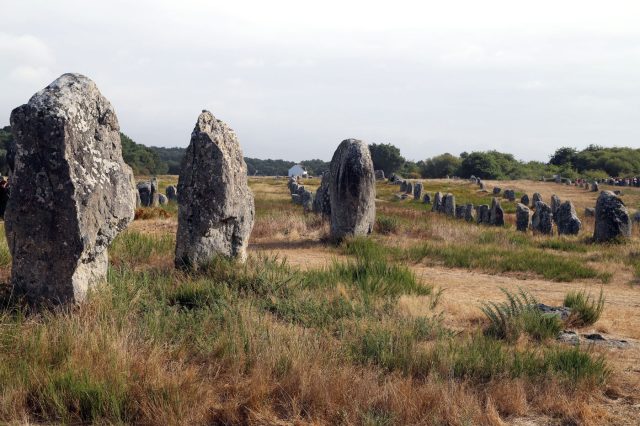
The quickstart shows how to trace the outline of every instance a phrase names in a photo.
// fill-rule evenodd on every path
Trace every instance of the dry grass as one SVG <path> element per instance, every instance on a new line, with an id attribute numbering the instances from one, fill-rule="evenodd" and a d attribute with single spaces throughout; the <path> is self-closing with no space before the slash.
<path id="1" fill-rule="evenodd" d="M 375 235 L 361 250 L 376 250 L 376 274 L 400 277 L 405 284 L 387 292 L 388 286 L 370 285 L 370 263 L 352 263 L 350 268 L 341 266 L 363 251 L 322 244 L 328 224 L 290 203 L 285 179 L 250 178 L 258 212 L 247 266 L 215 261 L 207 271 L 191 276 L 172 269 L 175 216 L 136 221 L 112 246 L 109 282 L 80 307 L 52 312 L 31 313 L 18 309 L 5 309 L 0 316 L 0 422 L 186 424 L 634 424 L 639 414 L 637 406 L 639 345 L 626 350 L 594 349 L 586 356 L 593 361 L 605 357 L 609 375 L 601 377 L 595 368 L 583 379 L 574 379 L 557 359 L 575 359 L 569 348 L 551 342 L 536 342 L 524 337 L 512 343 L 484 337 L 478 332 L 487 325 L 479 308 L 482 302 L 502 299 L 499 288 L 524 288 L 544 303 L 560 305 L 569 290 L 597 293 L 602 285 L 607 302 L 599 322 L 582 331 L 604 331 L 619 338 L 640 339 L 640 295 L 633 285 L 638 238 L 624 246 L 595 247 L 582 237 L 559 239 L 517 235 L 512 228 L 498 229 L 460 222 L 431 212 L 419 202 L 393 202 L 393 185 L 379 184 L 378 213 L 398 220 L 386 235 Z M 501 274 L 474 267 L 444 267 L 433 254 L 416 262 L 398 255 L 427 242 L 435 248 L 475 246 L 548 254 L 559 259 L 578 261 L 598 273 L 610 273 L 607 285 L 596 278 L 577 278 L 570 282 L 554 282 L 526 269 Z M 483 201 L 487 197 L 463 182 L 429 181 L 428 188 L 444 188 L 463 200 Z M 501 187 L 551 195 L 550 187 L 564 199 L 554 185 L 514 181 L 513 185 L 500 182 Z M 525 369 L 512 361 L 519 357 L 532 360 Z M 431 295 L 416 290 L 415 284 L 431 290 Z M 161 182 L 173 182 L 175 178 L 161 177 Z M 317 185 L 317 179 L 304 184 Z"/>

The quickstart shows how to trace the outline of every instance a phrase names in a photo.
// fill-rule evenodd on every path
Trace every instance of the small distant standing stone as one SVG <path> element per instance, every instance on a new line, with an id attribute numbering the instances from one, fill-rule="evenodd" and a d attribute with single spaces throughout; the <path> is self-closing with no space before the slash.
<path id="1" fill-rule="evenodd" d="M 561 199 L 555 194 L 551 196 L 551 201 L 550 205 L 551 211 L 553 215 L 553 219 L 557 224 L 557 212 L 561 204 Z"/>
<path id="2" fill-rule="evenodd" d="M 385 179 L 385 175 L 383 170 L 375 170 L 375 176 L 376 180 L 383 180 Z"/>
<path id="3" fill-rule="evenodd" d="M 415 184 L 413 193 L 414 199 L 415 200 L 420 200 L 422 199 L 423 187 L 423 183 L 418 182 L 418 183 Z"/>
<path id="4" fill-rule="evenodd" d="M 441 210 L 442 202 L 442 193 L 440 192 L 436 192 L 433 199 L 432 210 L 432 212 L 438 212 Z"/>
<path id="5" fill-rule="evenodd" d="M 597 192 L 599 191 L 599 187 L 598 183 L 594 182 L 595 183 L 592 183 L 591 187 L 591 191 L 593 192 Z"/>
<path id="6" fill-rule="evenodd" d="M 410 195 L 413 195 L 413 186 L 414 186 L 412 182 L 407 182 L 406 190 L 405 192 Z"/>
<path id="7" fill-rule="evenodd" d="M 400 191 L 402 192 L 406 192 L 407 188 L 407 181 L 403 180 L 400 184 Z"/>
<path id="8" fill-rule="evenodd" d="M 158 194 L 158 197 L 159 205 L 166 205 L 168 202 L 168 198 L 163 194 Z"/>
<path id="9" fill-rule="evenodd" d="M 171 185 L 169 187 L 168 185 L 165 191 L 167 197 L 169 201 L 176 201 L 177 197 L 177 191 L 175 186 Z"/>
<path id="10" fill-rule="evenodd" d="M 455 209 L 455 217 L 458 219 L 464 219 L 466 210 L 466 206 L 464 205 L 457 205 Z"/>
<path id="11" fill-rule="evenodd" d="M 493 190 L 493 194 L 496 195 L 500 194 L 501 190 L 502 189 L 498 187 L 494 187 Z"/>
<path id="12" fill-rule="evenodd" d="M 497 197 L 492 198 L 492 203 L 490 211 L 490 224 L 496 226 L 504 226 L 504 212 Z"/>
<path id="13" fill-rule="evenodd" d="M 313 204 L 312 208 L 315 213 L 328 217 L 331 215 L 331 211 L 329 191 L 329 178 L 330 180 L 329 172 L 323 173 L 320 185 L 313 199 Z"/>
<path id="14" fill-rule="evenodd" d="M 481 205 L 477 206 L 477 223 L 480 224 L 489 224 L 490 222 L 490 210 L 488 205 Z"/>
<path id="15" fill-rule="evenodd" d="M 448 216 L 455 216 L 456 204 L 454 195 L 450 193 L 448 193 L 444 196 L 443 201 L 444 206 L 443 208 L 443 212 Z"/>
<path id="16" fill-rule="evenodd" d="M 553 215 L 550 206 L 540 200 L 535 206 L 535 211 L 532 217 L 532 221 L 531 223 L 533 231 L 537 234 L 552 235 L 553 233 Z"/>
<path id="17" fill-rule="evenodd" d="M 473 204 L 467 204 L 465 208 L 465 220 L 469 222 L 475 221 L 476 218 L 474 206 Z"/>
<path id="18" fill-rule="evenodd" d="M 536 193 L 533 194 L 532 199 L 532 207 L 536 208 L 536 204 L 543 201 L 542 198 L 541 194 L 536 192 Z"/>
<path id="19" fill-rule="evenodd" d="M 431 204 L 431 198 L 429 194 L 427 193 L 425 193 L 423 199 L 423 203 L 427 204 Z"/>
<path id="20" fill-rule="evenodd" d="M 523 232 L 527 232 L 529 228 L 530 214 L 530 209 L 526 205 L 522 203 L 518 203 L 516 207 L 516 226 L 517 230 Z"/>
<path id="21" fill-rule="evenodd" d="M 529 202 L 530 202 L 529 198 L 527 194 L 524 194 L 521 198 L 520 202 L 526 206 L 529 206 Z"/>
<path id="22" fill-rule="evenodd" d="M 559 235 L 578 235 L 582 225 L 581 222 L 577 216 L 575 209 L 571 201 L 568 200 L 561 204 L 557 211 L 557 226 Z"/>
<path id="23" fill-rule="evenodd" d="M 304 190 L 300 198 L 301 204 L 305 213 L 311 212 L 313 209 L 313 195 L 310 191 L 306 190 Z"/>
<path id="24" fill-rule="evenodd" d="M 631 238 L 631 233 L 632 225 L 630 217 L 622 199 L 610 191 L 602 191 L 597 200 L 595 211 L 594 241 L 599 242 L 606 242 L 620 238 Z"/>
<path id="25" fill-rule="evenodd" d="M 585 217 L 594 217 L 595 215 L 595 208 L 592 208 L 588 207 L 586 208 L 584 213 Z"/>

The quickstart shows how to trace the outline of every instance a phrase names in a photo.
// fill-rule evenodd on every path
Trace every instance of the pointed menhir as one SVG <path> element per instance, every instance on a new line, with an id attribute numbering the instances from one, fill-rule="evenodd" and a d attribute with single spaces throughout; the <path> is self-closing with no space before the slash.
<path id="1" fill-rule="evenodd" d="M 202 111 L 191 135 L 191 140 L 182 162 L 177 190 L 178 206 L 178 224 L 175 261 L 176 267 L 183 269 L 196 269 L 208 263 L 216 256 L 235 258 L 241 261 L 246 259 L 246 251 L 255 216 L 254 198 L 247 181 L 247 169 L 238 140 L 233 130 L 223 122 L 217 119 L 208 111 Z"/>
<path id="2" fill-rule="evenodd" d="M 338 241 L 348 236 L 366 235 L 371 233 L 375 222 L 375 178 L 373 166 L 368 146 L 362 140 L 348 139 L 340 143 L 331 160 L 329 187 L 331 215 L 331 238 Z"/>
<path id="3" fill-rule="evenodd" d="M 12 282 L 14 289 L 33 303 L 57 304 L 83 301 L 90 287 L 106 278 L 108 262 L 107 249 L 112 240 L 133 220 L 136 201 L 136 192 L 131 168 L 123 162 L 118 121 L 114 109 L 90 79 L 80 74 L 64 74 L 44 89 L 35 94 L 28 103 L 13 110 L 10 118 L 16 145 L 15 169 L 10 179 L 11 193 L 5 216 L 5 225 L 12 258 Z"/>

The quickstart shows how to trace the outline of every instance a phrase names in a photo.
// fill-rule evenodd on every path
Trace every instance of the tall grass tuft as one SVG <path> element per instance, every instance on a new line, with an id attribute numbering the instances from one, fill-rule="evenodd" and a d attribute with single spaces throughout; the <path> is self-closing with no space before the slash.
<path id="1" fill-rule="evenodd" d="M 537 340 L 544 340 L 555 336 L 562 330 L 562 322 L 554 315 L 543 314 L 537 307 L 537 300 L 521 288 L 518 293 L 511 293 L 504 289 L 500 289 L 507 296 L 507 301 L 499 303 L 493 302 L 485 302 L 481 309 L 490 322 L 486 333 L 497 338 L 514 341 L 524 332 Z"/>
<path id="2" fill-rule="evenodd" d="M 398 218 L 390 216 L 385 216 L 381 215 L 376 218 L 376 231 L 381 234 L 386 235 L 393 234 L 397 233 L 400 224 Z"/>
<path id="3" fill-rule="evenodd" d="M 571 308 L 571 314 L 568 322 L 577 327 L 591 325 L 598 321 L 604 309 L 605 303 L 605 298 L 601 287 L 600 294 L 596 300 L 591 294 L 587 294 L 584 290 L 578 292 L 574 291 L 569 292 L 565 297 L 563 304 L 566 307 Z"/>

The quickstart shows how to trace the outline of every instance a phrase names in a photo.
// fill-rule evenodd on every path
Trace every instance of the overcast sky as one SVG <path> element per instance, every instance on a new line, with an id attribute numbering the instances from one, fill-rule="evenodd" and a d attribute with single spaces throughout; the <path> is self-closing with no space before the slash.
<path id="1" fill-rule="evenodd" d="M 495 149 L 512 153 L 518 158 L 544 160 L 559 146 L 585 147 L 589 144 L 640 147 L 640 4 L 637 0 L 437 1 L 312 1 L 296 0 L 244 1 L 151 0 L 147 1 L 0 0 L 0 125 L 8 124 L 10 111 L 64 72 L 79 72 L 91 77 L 116 109 L 122 130 L 139 143 L 162 146 L 186 146 L 200 110 L 207 109 L 235 129 L 246 156 L 295 160 L 315 158 L 330 159 L 339 141 L 352 136 L 369 142 L 396 144 L 407 158 L 418 160 L 442 153 Z"/>

